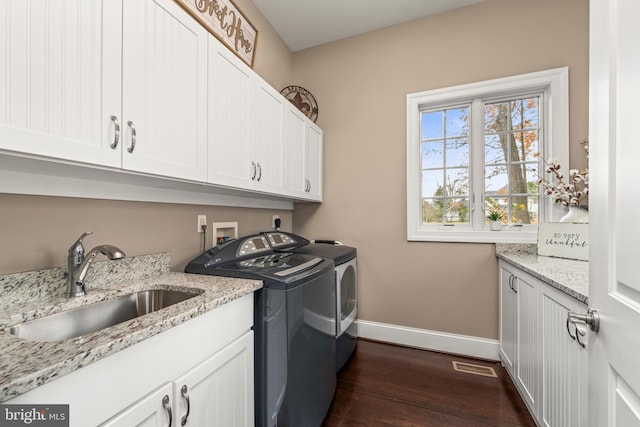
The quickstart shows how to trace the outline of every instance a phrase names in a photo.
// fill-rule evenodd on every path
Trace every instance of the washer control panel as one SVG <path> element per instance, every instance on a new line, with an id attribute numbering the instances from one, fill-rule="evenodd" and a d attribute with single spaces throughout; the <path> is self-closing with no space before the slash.
<path id="1" fill-rule="evenodd" d="M 244 240 L 239 246 L 237 250 L 237 257 L 244 257 L 248 255 L 259 254 L 263 252 L 267 252 L 271 250 L 267 240 L 262 234 L 258 236 L 253 236 Z"/>

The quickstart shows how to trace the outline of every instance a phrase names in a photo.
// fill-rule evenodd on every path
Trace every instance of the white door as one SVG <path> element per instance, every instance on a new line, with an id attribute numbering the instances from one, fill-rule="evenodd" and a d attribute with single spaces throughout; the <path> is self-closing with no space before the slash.
<path id="1" fill-rule="evenodd" d="M 256 76 L 255 81 L 256 86 L 252 92 L 253 98 L 251 102 L 251 140 L 253 144 L 252 159 L 258 164 L 258 175 L 256 179 L 256 188 L 261 191 L 281 193 L 283 189 L 283 157 L 282 153 L 283 147 L 283 112 L 285 99 L 279 93 L 260 78 Z"/>
<path id="2" fill-rule="evenodd" d="M 254 411 L 253 340 L 253 331 L 247 333 L 198 365 L 174 381 L 175 425 L 218 427 L 248 427 L 254 425 Z"/>
<path id="3" fill-rule="evenodd" d="M 515 280 L 516 276 L 500 262 L 500 308 L 501 312 L 500 319 L 500 355 L 503 365 L 512 377 L 515 375 L 516 342 L 517 320 L 517 293 Z"/>
<path id="4" fill-rule="evenodd" d="M 100 427 L 162 427 L 170 425 L 177 425 L 173 420 L 174 415 L 172 405 L 172 382 L 167 384 L 151 393 L 122 411 L 106 422 L 100 425 Z"/>
<path id="5" fill-rule="evenodd" d="M 209 87 L 208 106 L 209 145 L 208 154 L 208 182 L 242 188 L 253 188 L 258 171 L 255 161 L 251 159 L 251 149 L 249 117 L 250 105 L 250 95 L 253 83 L 250 70 L 243 62 L 213 37 L 209 38 L 208 68 Z"/>
<path id="6" fill-rule="evenodd" d="M 322 201 L 322 170 L 323 140 L 323 133 L 321 129 L 311 123 L 308 128 L 308 132 L 305 149 L 305 173 L 307 181 L 307 185 L 306 189 L 308 196 L 311 200 Z"/>
<path id="7" fill-rule="evenodd" d="M 638 255 L 640 204 L 637 169 L 640 158 L 640 147 L 637 122 L 640 115 L 640 17 L 640 2 L 636 0 L 592 0 L 590 15 L 590 203 L 590 306 L 599 312 L 601 318 L 600 331 L 589 336 L 589 424 L 594 427 L 629 427 L 640 426 L 640 273 Z"/>
<path id="8" fill-rule="evenodd" d="M 306 197 L 305 154 L 305 150 L 307 127 L 304 116 L 293 104 L 289 103 L 284 106 L 285 111 L 283 135 L 284 147 L 283 163 L 285 184 L 287 194 L 297 197 Z"/>
<path id="9" fill-rule="evenodd" d="M 123 143 L 122 164 L 125 169 L 199 181 L 206 181 L 207 167 L 207 43 L 209 35 L 205 29 L 173 0 L 125 0 L 123 4 L 123 62 L 122 81 L 123 111 Z"/>
<path id="10" fill-rule="evenodd" d="M 0 0 L 0 149 L 69 160 L 120 167 L 120 148 L 112 149 L 116 136 L 116 125 L 120 112 L 120 91 L 121 11 L 119 4 L 97 0 L 81 0 L 46 2 L 34 2 L 19 0 Z"/>

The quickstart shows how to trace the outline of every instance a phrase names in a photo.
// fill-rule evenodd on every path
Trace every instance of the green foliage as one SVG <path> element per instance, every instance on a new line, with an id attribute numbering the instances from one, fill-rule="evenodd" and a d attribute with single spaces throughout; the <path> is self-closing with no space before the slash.
<path id="1" fill-rule="evenodd" d="M 492 209 L 487 216 L 487 220 L 488 219 L 491 221 L 501 221 L 503 217 L 503 213 L 502 212 L 498 210 Z"/>

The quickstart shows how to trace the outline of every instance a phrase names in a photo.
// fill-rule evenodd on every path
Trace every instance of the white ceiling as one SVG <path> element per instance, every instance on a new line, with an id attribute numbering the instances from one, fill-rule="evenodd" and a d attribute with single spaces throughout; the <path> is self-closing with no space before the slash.
<path id="1" fill-rule="evenodd" d="M 252 0 L 292 51 L 296 51 L 408 21 L 476 3 L 485 0 Z"/>

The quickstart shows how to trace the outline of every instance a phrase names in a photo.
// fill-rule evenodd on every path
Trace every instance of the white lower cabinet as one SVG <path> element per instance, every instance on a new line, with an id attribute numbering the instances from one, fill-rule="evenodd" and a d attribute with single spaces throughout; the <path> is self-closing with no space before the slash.
<path id="1" fill-rule="evenodd" d="M 173 388 L 171 383 L 167 383 L 162 387 L 153 392 L 123 411 L 112 419 L 101 425 L 101 427 L 153 427 L 170 426 L 177 425 L 173 422 L 176 412 L 171 402 L 172 390 Z"/>
<path id="2" fill-rule="evenodd" d="M 538 425 L 552 427 L 581 426 L 586 425 L 587 358 L 586 349 L 568 334 L 566 323 L 568 311 L 583 313 L 588 309 L 586 305 L 510 264 L 501 260 L 499 264 L 500 272 L 500 359 L 513 380 L 520 394 Z"/>
<path id="3" fill-rule="evenodd" d="M 248 427 L 254 426 L 253 325 L 253 295 L 249 294 L 141 342 L 34 389 L 7 402 L 13 404 L 70 404 L 70 427 L 100 426 L 119 427 L 145 426 Z"/>
<path id="4" fill-rule="evenodd" d="M 176 406 L 176 412 L 181 425 L 192 426 L 252 426 L 254 422 L 253 332 L 249 332 L 235 342 L 190 370 L 174 381 L 173 394 L 173 400 Z"/>
<path id="5" fill-rule="evenodd" d="M 191 369 L 174 381 L 159 388 L 124 410 L 101 426 L 106 427 L 155 426 L 181 425 L 186 426 L 251 426 L 254 420 L 253 395 L 253 333 L 249 332 L 242 337 Z"/>
<path id="6" fill-rule="evenodd" d="M 581 346 L 574 340 L 569 337 L 566 325 L 567 313 L 571 311 L 583 314 L 588 310 L 586 305 L 549 286 L 545 285 L 540 288 L 542 345 L 542 375 L 541 384 L 542 392 L 541 405 L 538 416 L 542 425 L 554 427 L 569 426 L 587 426 L 587 393 L 588 385 L 587 348 Z"/>

